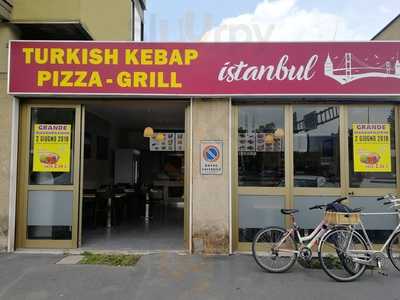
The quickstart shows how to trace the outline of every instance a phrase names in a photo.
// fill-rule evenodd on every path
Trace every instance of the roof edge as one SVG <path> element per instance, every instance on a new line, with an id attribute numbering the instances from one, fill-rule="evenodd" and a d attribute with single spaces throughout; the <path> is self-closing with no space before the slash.
<path id="1" fill-rule="evenodd" d="M 400 18 L 400 14 L 398 15 L 393 19 L 385 26 L 376 34 L 370 39 L 373 40 L 374 40 L 388 28 L 396 21 Z"/>

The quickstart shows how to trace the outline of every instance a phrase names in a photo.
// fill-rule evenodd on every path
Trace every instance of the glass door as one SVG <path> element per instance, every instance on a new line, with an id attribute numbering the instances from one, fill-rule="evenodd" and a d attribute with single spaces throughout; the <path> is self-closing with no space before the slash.
<path id="1" fill-rule="evenodd" d="M 352 207 L 363 207 L 365 212 L 382 212 L 389 210 L 385 207 L 376 202 L 376 197 L 389 193 L 397 193 L 399 185 L 397 155 L 399 151 L 397 132 L 398 132 L 398 119 L 396 106 L 392 105 L 372 105 L 355 105 L 347 106 L 346 117 L 346 160 L 348 163 L 346 175 L 346 190 L 352 201 Z M 385 238 L 396 223 L 396 216 L 365 216 L 364 221 L 373 241 L 377 243 L 383 242 Z"/>
<path id="2" fill-rule="evenodd" d="M 233 107 L 233 121 L 235 130 L 232 134 L 233 148 L 233 167 L 232 174 L 234 182 L 232 194 L 235 198 L 233 202 L 233 232 L 234 250 L 249 251 L 251 243 L 257 231 L 261 228 L 274 225 L 283 227 L 287 221 L 280 212 L 281 208 L 290 207 L 290 198 L 289 191 L 290 183 L 289 176 L 290 158 L 288 149 L 290 145 L 287 138 L 290 134 L 290 123 L 287 117 L 290 107 L 286 105 L 241 105 Z"/>
<path id="3" fill-rule="evenodd" d="M 80 156 L 81 124 L 81 105 L 60 105 L 24 104 L 21 108 L 21 128 L 19 141 L 20 149 L 19 158 L 18 181 L 19 185 L 17 207 L 17 248 L 76 248 L 78 237 L 79 190 L 80 182 L 80 170 L 79 166 Z"/>
<path id="4" fill-rule="evenodd" d="M 319 223 L 323 217 L 323 211 L 317 210 L 310 211 L 309 207 L 319 204 L 324 204 L 332 201 L 344 194 L 343 187 L 344 183 L 342 158 L 344 155 L 344 149 L 341 149 L 342 140 L 341 131 L 343 127 L 343 118 L 341 114 L 343 107 L 335 104 L 301 104 L 297 105 L 293 105 L 291 114 L 293 122 L 292 131 L 292 144 L 291 151 L 293 167 L 291 169 L 293 187 L 292 192 L 292 206 L 300 210 L 295 219 L 301 228 L 309 232 L 313 230 Z"/>

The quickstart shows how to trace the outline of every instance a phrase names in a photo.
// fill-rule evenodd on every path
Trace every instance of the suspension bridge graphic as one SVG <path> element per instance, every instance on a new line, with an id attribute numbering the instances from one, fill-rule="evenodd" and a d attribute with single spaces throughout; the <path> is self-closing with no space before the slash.
<path id="1" fill-rule="evenodd" d="M 334 64 L 329 54 L 326 59 L 324 67 L 324 74 L 329 77 L 344 85 L 353 81 L 364 78 L 395 78 L 400 79 L 400 62 L 397 54 L 396 61 L 394 56 L 390 59 L 386 60 L 382 62 L 376 54 L 371 57 L 367 57 L 363 59 L 358 58 L 348 51 L 337 65 L 334 68 Z M 337 60 L 339 59 L 336 55 L 333 60 Z"/>

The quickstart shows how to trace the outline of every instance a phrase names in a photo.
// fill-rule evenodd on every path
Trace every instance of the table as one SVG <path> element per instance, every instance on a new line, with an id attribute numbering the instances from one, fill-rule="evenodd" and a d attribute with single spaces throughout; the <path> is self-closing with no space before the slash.
<path id="1" fill-rule="evenodd" d="M 158 180 L 157 180 L 153 182 L 153 186 L 160 187 L 162 187 L 163 191 L 163 199 L 164 205 L 167 205 L 169 201 L 170 202 L 181 202 L 182 198 L 180 197 L 170 197 L 169 194 L 169 188 L 172 187 L 184 187 L 184 182 L 182 181 L 159 180 Z"/>
<path id="2" fill-rule="evenodd" d="M 83 198 L 88 200 L 92 200 L 96 198 L 96 194 L 94 193 L 83 193 Z"/>
<path id="3" fill-rule="evenodd" d="M 112 226 L 112 200 L 115 199 L 119 199 L 125 197 L 129 191 L 128 190 L 130 189 L 127 189 L 123 191 L 125 192 L 116 193 L 112 193 L 110 197 L 108 198 L 107 203 L 107 228 L 111 228 Z M 84 192 L 83 197 L 88 203 L 89 201 L 91 202 L 95 200 L 96 198 L 96 194 L 94 193 L 85 193 Z"/>

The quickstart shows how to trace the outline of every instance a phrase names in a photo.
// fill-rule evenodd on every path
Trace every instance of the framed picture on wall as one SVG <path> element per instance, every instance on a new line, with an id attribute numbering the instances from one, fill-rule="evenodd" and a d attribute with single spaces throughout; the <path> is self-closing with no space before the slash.
<path id="1" fill-rule="evenodd" d="M 105 137 L 101 136 L 98 136 L 97 139 L 97 144 L 96 159 L 99 160 L 107 160 L 108 158 L 109 139 Z"/>

